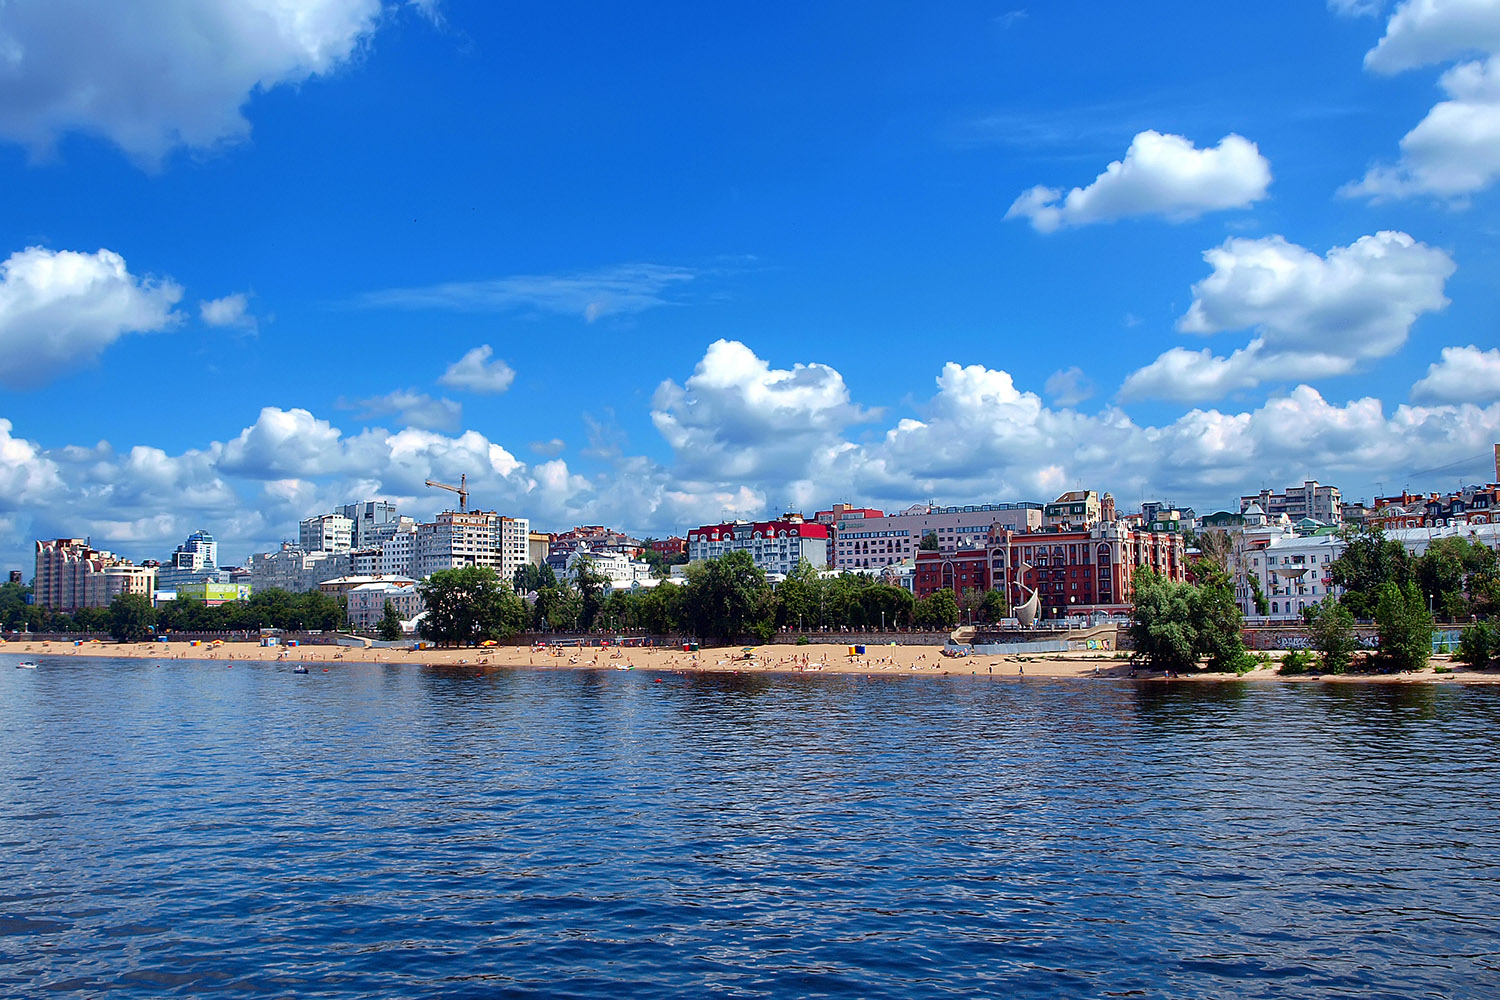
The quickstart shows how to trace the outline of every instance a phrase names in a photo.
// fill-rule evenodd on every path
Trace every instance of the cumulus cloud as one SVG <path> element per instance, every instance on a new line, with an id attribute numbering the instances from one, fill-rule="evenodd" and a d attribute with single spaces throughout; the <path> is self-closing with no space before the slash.
<path id="1" fill-rule="evenodd" d="M 1121 399 L 1164 398 L 1186 401 L 1210 400 L 1269 381 L 1295 381 L 1339 375 L 1356 370 L 1361 362 L 1387 356 L 1401 347 L 1419 316 L 1446 307 L 1444 285 L 1456 266 L 1446 252 L 1421 244 L 1405 233 L 1383 231 L 1321 256 L 1276 236 L 1257 239 L 1233 238 L 1203 255 L 1214 271 L 1193 286 L 1193 303 L 1177 325 L 1183 333 L 1206 334 L 1250 329 L 1255 335 L 1248 345 L 1226 357 L 1174 347 L 1124 380 Z"/>
<path id="2" fill-rule="evenodd" d="M 360 400 L 356 405 L 363 413 L 364 418 L 394 416 L 400 423 L 421 428 L 436 430 L 457 428 L 462 419 L 462 405 L 448 398 L 438 398 L 410 389 L 392 391 L 384 395 Z"/>
<path id="3" fill-rule="evenodd" d="M 1449 99 L 1434 106 L 1419 124 L 1400 140 L 1401 156 L 1397 164 L 1373 166 L 1361 180 L 1345 185 L 1339 193 L 1346 197 L 1367 197 L 1376 200 L 1422 195 L 1457 200 L 1490 186 L 1500 175 L 1500 55 L 1486 61 L 1460 64 L 1444 73 L 1440 82 Z"/>
<path id="4" fill-rule="evenodd" d="M 1146 130 L 1136 135 L 1122 160 L 1113 162 L 1086 188 L 1074 188 L 1064 196 L 1059 189 L 1036 185 L 1015 199 L 1005 218 L 1028 218 L 1035 230 L 1046 233 L 1061 228 L 1136 216 L 1159 215 L 1175 221 L 1194 218 L 1207 212 L 1248 206 L 1264 197 L 1272 178 L 1269 164 L 1255 144 L 1233 133 L 1224 137 L 1217 146 L 1198 149 L 1185 137 Z"/>
<path id="5" fill-rule="evenodd" d="M 374 30 L 381 12 L 381 0 L 233 0 L 211 3 L 148 0 L 101 4 L 90 0 L 0 4 L 0 134 L 45 155 L 63 133 L 78 131 L 103 136 L 143 165 L 154 166 L 175 147 L 208 148 L 247 137 L 251 128 L 241 110 L 254 93 L 329 73 L 345 62 Z"/>
<path id="6" fill-rule="evenodd" d="M 1163 494 L 1201 508 L 1227 503 L 1250 483 L 1313 476 L 1340 483 L 1350 495 L 1379 477 L 1473 458 L 1500 435 L 1500 403 L 1386 406 L 1373 398 L 1334 402 L 1304 384 L 1247 410 L 1194 409 L 1166 423 L 1140 424 L 1114 405 L 1092 415 L 1048 405 L 1002 370 L 948 362 L 937 374 L 932 395 L 860 440 L 850 436 L 851 423 L 876 417 L 852 400 L 839 371 L 815 361 L 776 370 L 743 345 L 719 341 L 681 386 L 667 380 L 656 400 L 675 454 L 666 462 L 621 453 L 589 475 L 554 457 L 528 465 L 503 444 L 471 429 L 453 435 L 412 427 L 393 432 L 373 427 L 348 436 L 308 411 L 266 408 L 236 436 L 173 455 L 150 445 L 41 448 L 0 420 L 0 504 L 2 554 L 25 560 L 27 537 L 84 534 L 133 558 L 163 557 L 197 526 L 214 530 L 231 560 L 293 534 L 297 519 L 349 500 L 375 496 L 398 499 L 404 510 L 424 518 L 452 499 L 423 485 L 426 478 L 453 483 L 466 473 L 474 506 L 527 516 L 541 528 L 600 522 L 658 536 L 724 517 L 765 515 L 786 502 L 810 510 L 843 496 L 890 510 L 932 497 L 958 502 L 1049 498 L 1080 485 L 1123 495 Z M 726 437 L 713 434 L 712 416 L 730 417 Z M 782 431 L 801 427 L 790 445 Z"/>
<path id="7" fill-rule="evenodd" d="M 1444 284 L 1456 267 L 1446 252 L 1420 243 L 1404 232 L 1382 231 L 1343 247 L 1333 247 L 1322 257 L 1277 235 L 1258 239 L 1234 238 L 1203 254 L 1213 272 L 1193 286 L 1193 303 L 1177 325 L 1180 331 L 1199 334 L 1254 328 L 1271 349 L 1325 353 L 1363 358 L 1385 356 L 1400 347 L 1419 315 L 1446 307 Z"/>
<path id="8" fill-rule="evenodd" d="M 1044 387 L 1047 394 L 1057 405 L 1065 407 L 1075 406 L 1092 397 L 1095 391 L 1093 384 L 1076 365 L 1053 373 L 1046 381 Z"/>
<path id="9" fill-rule="evenodd" d="M 809 459 L 809 447 L 830 432 L 870 419 L 873 415 L 852 403 L 848 389 L 838 371 L 819 363 L 797 364 L 791 369 L 774 369 L 740 341 L 716 340 L 682 386 L 668 379 L 659 386 L 653 398 L 652 421 L 683 464 L 697 473 L 713 470 L 722 477 L 757 475 L 769 463 L 785 469 L 804 467 Z"/>
<path id="10" fill-rule="evenodd" d="M 448 366 L 444 374 L 438 379 L 438 383 L 453 388 L 483 394 L 496 394 L 505 392 L 514 381 L 515 372 L 505 361 L 498 359 L 490 360 L 493 352 L 490 345 L 484 344 L 469 350 L 457 361 Z"/>
<path id="11" fill-rule="evenodd" d="M 1378 14 L 1381 8 L 1382 0 L 1328 0 L 1328 7 L 1340 15 L 1352 17 Z"/>
<path id="12" fill-rule="evenodd" d="M 1405 0 L 1394 11 L 1388 22 L 1384 36 L 1365 56 L 1364 66 L 1371 71 L 1388 74 L 1443 61 L 1470 53 L 1500 53 L 1500 6 L 1491 0 Z"/>
<path id="13" fill-rule="evenodd" d="M 1454 403 L 1486 403 L 1500 400 L 1500 349 L 1481 350 L 1473 345 L 1442 348 L 1439 361 L 1430 365 L 1426 375 L 1412 386 L 1412 399 L 1421 402 Z"/>
<path id="14" fill-rule="evenodd" d="M 248 310 L 248 296 L 244 293 L 234 293 L 218 299 L 202 301 L 199 304 L 200 317 L 207 325 L 215 327 L 229 327 L 252 331 L 256 331 L 258 324 L 256 318 Z"/>
<path id="15" fill-rule="evenodd" d="M 15 388 L 45 384 L 75 366 L 92 363 L 103 350 L 126 333 L 158 331 L 172 326 L 180 318 L 173 308 L 183 295 L 181 289 L 170 281 L 132 276 L 122 256 L 104 248 L 92 254 L 32 247 L 14 253 L 0 265 L 0 381 Z"/>

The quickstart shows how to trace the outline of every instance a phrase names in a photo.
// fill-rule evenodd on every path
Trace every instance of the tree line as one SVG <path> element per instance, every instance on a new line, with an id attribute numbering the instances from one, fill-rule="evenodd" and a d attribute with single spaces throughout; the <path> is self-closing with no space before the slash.
<path id="1" fill-rule="evenodd" d="M 139 641 L 152 635 L 176 632 L 254 631 L 265 627 L 291 631 L 340 629 L 346 622 L 344 600 L 318 591 L 295 593 L 273 588 L 253 595 L 250 599 L 209 606 L 182 596 L 156 609 L 144 595 L 120 594 L 105 608 L 82 608 L 69 613 L 23 602 L 30 589 L 7 583 L 0 587 L 0 624 L 9 631 L 58 632 L 108 632 L 121 641 Z"/>
<path id="2" fill-rule="evenodd" d="M 605 593 L 606 581 L 584 560 L 570 579 L 559 579 L 549 567 L 522 566 L 507 585 L 486 569 L 476 567 L 439 571 L 418 586 L 429 611 L 421 626 L 423 637 L 445 644 L 504 639 L 523 631 L 556 632 L 596 631 L 686 634 L 727 642 L 748 637 L 764 642 L 779 630 L 914 628 L 951 629 L 966 615 L 976 621 L 997 621 L 1009 612 L 1000 592 L 957 594 L 947 588 L 917 601 L 910 592 L 861 574 L 824 578 L 815 567 L 803 563 L 774 589 L 746 552 L 736 552 L 686 565 L 684 583 Z"/>

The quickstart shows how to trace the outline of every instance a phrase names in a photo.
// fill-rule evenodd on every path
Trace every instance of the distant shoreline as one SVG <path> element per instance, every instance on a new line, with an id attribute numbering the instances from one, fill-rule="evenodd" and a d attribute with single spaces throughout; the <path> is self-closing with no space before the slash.
<path id="1" fill-rule="evenodd" d="M 865 645 L 866 656 L 849 656 L 849 646 L 828 644 L 802 646 L 777 644 L 747 648 L 738 646 L 705 647 L 695 654 L 670 647 L 587 647 L 543 648 L 504 646 L 485 648 L 408 650 L 332 646 L 264 647 L 252 641 L 190 646 L 186 644 L 87 642 L 80 646 L 58 641 L 0 643 L 0 652 L 38 657 L 77 656 L 213 662 L 231 666 L 237 662 L 284 662 L 331 668 L 341 664 L 365 664 L 532 669 L 632 669 L 687 672 L 779 674 L 812 673 L 872 676 L 980 676 L 1017 679 L 1129 679 L 1178 682 L 1270 681 L 1350 683 L 1433 683 L 1500 684 L 1500 672 L 1480 672 L 1453 665 L 1448 657 L 1435 657 L 1424 671 L 1399 674 L 1279 675 L 1274 664 L 1242 675 L 1199 673 L 1168 678 L 1158 671 L 1134 670 L 1129 662 L 1103 653 L 943 656 L 937 646 Z"/>

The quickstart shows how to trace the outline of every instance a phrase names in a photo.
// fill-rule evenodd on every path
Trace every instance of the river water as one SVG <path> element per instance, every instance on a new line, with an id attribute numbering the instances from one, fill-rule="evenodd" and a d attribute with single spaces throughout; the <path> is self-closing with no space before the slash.
<path id="1" fill-rule="evenodd" d="M 1492 997 L 1500 995 L 1500 687 L 995 680 L 985 677 L 687 676 L 641 672 L 500 672 L 354 664 L 297 676 L 284 664 L 43 658 L 40 671 L 10 669 L 18 657 L 0 655 L 0 996 L 492 997 Z"/>

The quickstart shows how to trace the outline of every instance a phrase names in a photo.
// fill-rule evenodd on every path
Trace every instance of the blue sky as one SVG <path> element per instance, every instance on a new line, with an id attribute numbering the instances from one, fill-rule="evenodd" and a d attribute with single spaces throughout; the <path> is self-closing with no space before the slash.
<path id="1" fill-rule="evenodd" d="M 664 3 L 644 7 L 354 0 L 220 2 L 13 0 L 0 9 L 0 560 L 27 568 L 33 538 L 78 534 L 134 558 L 162 558 L 194 528 L 208 528 L 231 561 L 295 535 L 296 520 L 348 500 L 387 496 L 424 519 L 449 499 L 421 484 L 468 474 L 476 501 L 557 531 L 584 521 L 662 536 L 708 520 L 830 505 L 1046 499 L 1078 486 L 1216 510 L 1246 491 L 1318 477 L 1352 497 L 1486 480 L 1500 427 L 1500 234 L 1494 221 L 1500 157 L 1500 0 L 1221 4 L 829 3 L 780 8 Z"/>

